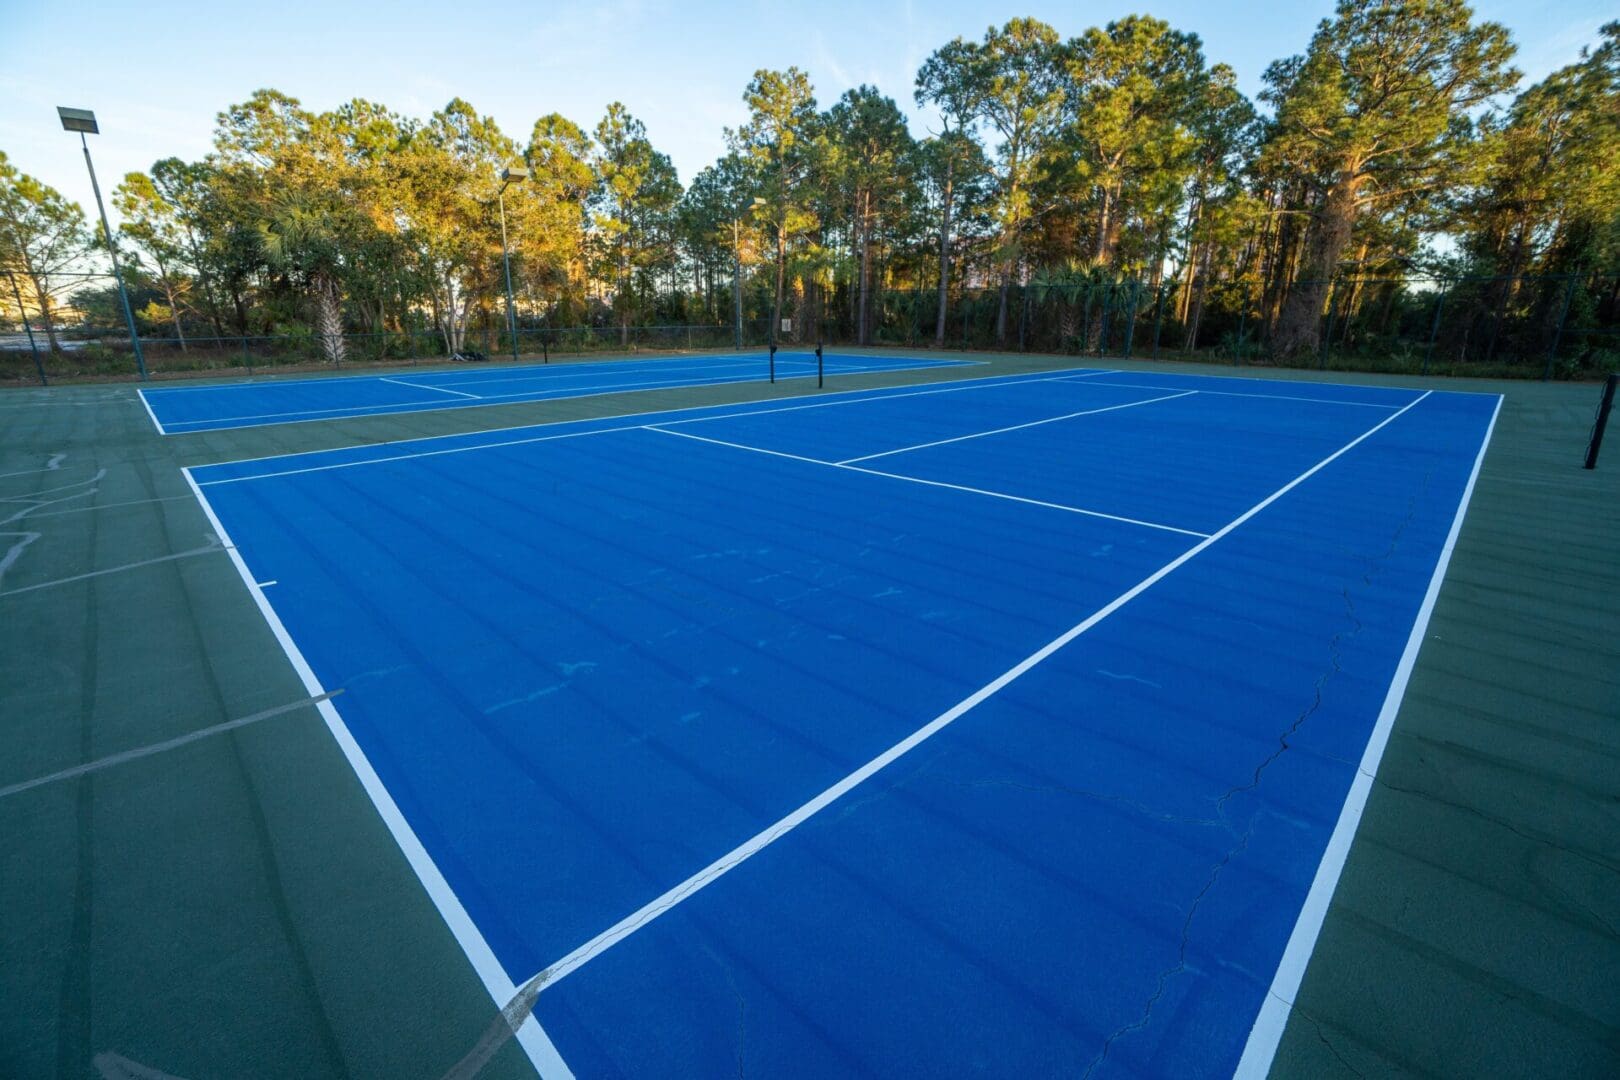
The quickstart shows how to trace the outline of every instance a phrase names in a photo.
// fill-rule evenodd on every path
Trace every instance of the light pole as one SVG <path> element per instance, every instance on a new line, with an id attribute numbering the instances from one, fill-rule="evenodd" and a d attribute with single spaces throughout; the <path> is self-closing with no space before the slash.
<path id="1" fill-rule="evenodd" d="M 503 170 L 500 176 L 502 183 L 498 191 L 498 199 L 500 206 L 500 215 L 509 338 L 514 362 L 518 361 L 518 348 L 516 332 L 515 314 L 504 208 L 504 191 L 509 184 L 523 181 L 528 175 L 528 170 L 522 166 L 512 166 Z"/>
<path id="2" fill-rule="evenodd" d="M 103 229 L 103 234 L 111 260 L 125 318 L 140 376 L 143 381 L 147 379 L 147 371 L 139 338 L 126 290 L 122 278 L 116 251 L 85 135 L 100 132 L 93 112 L 89 110 L 57 107 L 64 130 L 79 133 Z"/>

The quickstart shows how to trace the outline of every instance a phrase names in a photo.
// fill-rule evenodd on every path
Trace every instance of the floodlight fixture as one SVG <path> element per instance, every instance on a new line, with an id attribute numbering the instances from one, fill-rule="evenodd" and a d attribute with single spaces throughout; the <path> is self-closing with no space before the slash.
<path id="1" fill-rule="evenodd" d="M 85 134 L 99 134 L 99 128 L 92 110 L 57 107 L 64 130 L 80 134 L 83 151 L 101 221 L 103 236 L 109 255 L 133 352 L 141 380 L 146 380 L 147 374 L 143 351 L 119 264 L 117 251 L 106 213 Z"/>
<path id="2" fill-rule="evenodd" d="M 93 134 L 99 134 L 99 130 L 95 116 L 92 110 L 61 107 L 56 108 L 65 131 Z"/>
<path id="3" fill-rule="evenodd" d="M 507 185 L 525 180 L 530 173 L 525 166 L 514 164 L 502 170 L 500 176 L 502 183 L 497 193 L 500 212 L 501 238 L 506 297 L 507 321 L 512 358 L 515 363 L 518 359 L 517 329 L 510 268 L 510 262 L 504 206 L 504 192 Z"/>

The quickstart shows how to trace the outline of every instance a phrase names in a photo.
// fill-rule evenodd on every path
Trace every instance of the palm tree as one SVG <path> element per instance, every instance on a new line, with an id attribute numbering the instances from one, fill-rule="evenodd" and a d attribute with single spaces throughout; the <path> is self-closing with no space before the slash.
<path id="1" fill-rule="evenodd" d="M 1058 314 L 1059 334 L 1059 348 L 1066 351 L 1070 342 L 1078 342 L 1079 335 L 1077 303 L 1083 290 L 1088 289 L 1091 283 L 1091 270 L 1081 260 L 1070 257 L 1062 263 L 1040 267 L 1031 278 L 1031 287 L 1037 290 L 1037 302 L 1055 306 Z"/>
<path id="2" fill-rule="evenodd" d="M 340 365 L 345 357 L 339 279 L 342 268 L 342 240 L 335 216 L 308 199 L 294 195 L 272 205 L 269 216 L 259 224 L 260 243 L 265 259 L 307 289 L 314 304 L 316 332 L 327 360 Z"/>

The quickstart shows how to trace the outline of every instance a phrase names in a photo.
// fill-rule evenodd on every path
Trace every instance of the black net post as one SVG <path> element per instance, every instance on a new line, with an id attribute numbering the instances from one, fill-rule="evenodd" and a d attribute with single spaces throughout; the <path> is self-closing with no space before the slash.
<path id="1" fill-rule="evenodd" d="M 1133 279 L 1130 286 L 1128 309 L 1125 320 L 1125 336 L 1123 348 L 1123 352 L 1126 359 L 1132 358 L 1133 350 L 1134 332 L 1139 294 L 1140 284 L 1139 280 Z"/>
<path id="2" fill-rule="evenodd" d="M 543 330 L 541 333 L 541 339 L 543 358 L 543 364 L 549 363 L 549 350 L 547 332 Z"/>
<path id="3" fill-rule="evenodd" d="M 769 346 L 769 380 L 773 385 L 775 382 L 775 358 L 777 350 L 777 346 L 773 341 Z"/>
<path id="4" fill-rule="evenodd" d="M 816 353 L 818 373 L 818 390 L 824 386 L 823 347 L 822 341 L 818 340 L 815 352 Z"/>
<path id="5" fill-rule="evenodd" d="M 1620 373 L 1610 373 L 1606 379 L 1583 467 L 1588 470 L 1595 469 L 1603 437 L 1612 410 L 1617 389 L 1620 385 Z"/>

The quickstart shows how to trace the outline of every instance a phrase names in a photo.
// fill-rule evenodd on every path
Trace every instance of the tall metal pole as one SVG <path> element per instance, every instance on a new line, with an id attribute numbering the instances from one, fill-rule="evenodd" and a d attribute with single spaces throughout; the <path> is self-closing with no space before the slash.
<path id="1" fill-rule="evenodd" d="M 742 336 L 742 306 L 740 268 L 740 221 L 735 218 L 733 222 L 734 238 L 734 287 L 735 309 L 735 347 L 740 351 L 743 345 Z"/>
<path id="2" fill-rule="evenodd" d="M 33 332 L 27 317 L 22 295 L 14 273 L 10 271 L 5 272 L 12 285 L 19 309 L 19 314 L 25 329 L 38 376 L 42 385 L 48 385 L 47 379 Z"/>
<path id="3" fill-rule="evenodd" d="M 503 183 L 498 191 L 498 200 L 500 207 L 500 216 L 505 284 L 507 319 L 512 358 L 515 363 L 518 359 L 518 348 L 516 331 L 513 292 L 511 278 L 506 222 L 504 211 L 504 191 L 507 184 Z"/>
<path id="4" fill-rule="evenodd" d="M 126 322 L 141 380 L 147 380 L 147 371 L 141 346 L 126 290 L 122 279 L 120 267 L 93 165 L 85 134 L 81 131 L 81 142 L 102 224 L 104 238 L 109 252 Z"/>

